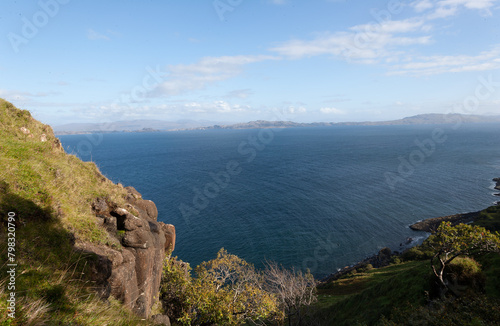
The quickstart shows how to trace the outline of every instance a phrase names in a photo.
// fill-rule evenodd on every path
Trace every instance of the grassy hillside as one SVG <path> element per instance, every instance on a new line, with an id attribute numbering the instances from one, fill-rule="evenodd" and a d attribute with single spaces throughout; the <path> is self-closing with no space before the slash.
<path id="1" fill-rule="evenodd" d="M 426 299 L 426 290 L 428 286 L 430 274 L 427 261 L 414 261 L 404 263 L 352 274 L 330 283 L 318 287 L 319 300 L 314 313 L 314 319 L 322 321 L 321 325 L 343 325 L 372 324 L 378 321 L 382 315 L 389 315 L 394 307 L 408 303 L 423 304 Z"/>
<path id="2" fill-rule="evenodd" d="M 107 197 L 117 203 L 124 203 L 125 190 L 104 177 L 93 163 L 84 163 L 74 156 L 65 154 L 50 127 L 33 119 L 28 111 L 15 108 L 11 103 L 0 99 L 0 219 L 1 223 L 0 242 L 0 299 L 0 325 L 94 325 L 125 325 L 144 324 L 114 301 L 103 304 L 94 293 L 92 284 L 88 279 L 87 260 L 93 258 L 80 255 L 73 251 L 73 243 L 80 240 L 104 244 L 117 248 L 121 245 L 101 227 L 92 211 L 91 204 L 96 197 Z M 10 319 L 5 313 L 6 299 L 10 292 L 6 286 L 9 282 L 7 271 L 7 223 L 9 211 L 15 213 L 15 227 L 16 299 L 16 319 Z"/>
<path id="3" fill-rule="evenodd" d="M 360 270 L 337 280 L 318 286 L 319 299 L 310 321 L 322 325 L 500 325 L 500 254 L 492 253 L 476 257 L 480 267 L 480 274 L 472 276 L 474 280 L 479 280 L 485 283 L 479 288 L 473 288 L 461 299 L 440 300 L 436 299 L 434 280 L 430 267 L 429 248 L 420 245 L 397 259 L 398 263 L 378 269 Z M 474 223 L 493 231 L 500 230 L 500 206 L 493 206 L 481 211 L 481 217 Z M 459 270 L 463 266 L 451 266 Z"/>

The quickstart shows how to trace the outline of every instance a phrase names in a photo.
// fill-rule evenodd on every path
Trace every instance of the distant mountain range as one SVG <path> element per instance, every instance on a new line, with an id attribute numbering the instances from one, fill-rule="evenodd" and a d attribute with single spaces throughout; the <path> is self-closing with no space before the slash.
<path id="1" fill-rule="evenodd" d="M 66 134 L 106 133 L 119 132 L 141 132 L 164 131 L 182 129 L 189 129 L 210 126 L 220 123 L 206 120 L 190 120 L 188 119 L 175 121 L 147 120 L 140 120 L 120 121 L 109 123 L 74 123 L 61 125 L 53 127 L 54 132 L 59 135 Z"/>
<path id="2" fill-rule="evenodd" d="M 329 122 L 299 123 L 288 121 L 272 121 L 260 120 L 244 123 L 228 124 L 226 125 L 209 121 L 181 120 L 173 122 L 157 120 L 144 120 L 122 121 L 110 123 L 79 123 L 67 124 L 54 127 L 54 132 L 59 135 L 65 134 L 101 133 L 118 132 L 142 132 L 165 131 L 196 130 L 225 129 L 242 129 L 275 128 L 310 127 L 333 126 L 341 126 L 350 125 L 354 126 L 401 125 L 438 124 L 454 124 L 458 122 L 465 123 L 489 123 L 496 122 L 500 123 L 500 115 L 490 116 L 453 114 L 423 114 L 396 120 L 384 121 L 348 122 Z"/>

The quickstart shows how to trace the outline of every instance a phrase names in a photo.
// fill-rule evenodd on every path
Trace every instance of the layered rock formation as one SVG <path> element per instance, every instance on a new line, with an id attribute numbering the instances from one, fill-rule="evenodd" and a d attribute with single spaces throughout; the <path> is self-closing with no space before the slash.
<path id="1" fill-rule="evenodd" d="M 105 198 L 97 198 L 93 204 L 93 210 L 101 223 L 116 242 L 110 246 L 98 245 L 86 242 L 76 242 L 75 247 L 79 250 L 94 257 L 89 260 L 92 272 L 91 276 L 98 286 L 103 297 L 113 296 L 141 316 L 147 318 L 151 316 L 151 308 L 158 298 L 163 262 L 165 255 L 171 253 L 175 246 L 175 226 L 157 221 L 158 212 L 154 202 L 147 200 L 143 200 L 140 194 L 132 187 L 127 187 L 128 194 L 126 207 L 119 207 Z"/>

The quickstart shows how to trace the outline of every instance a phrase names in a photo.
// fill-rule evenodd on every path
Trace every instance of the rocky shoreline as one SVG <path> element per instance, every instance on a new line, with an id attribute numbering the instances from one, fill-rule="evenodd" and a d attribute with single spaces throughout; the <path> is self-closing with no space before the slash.
<path id="1" fill-rule="evenodd" d="M 386 248 L 381 249 L 378 254 L 369 257 L 353 265 L 344 267 L 336 272 L 331 274 L 320 280 L 320 283 L 326 283 L 337 280 L 343 276 L 352 272 L 356 270 L 367 269 L 367 265 L 370 264 L 374 268 L 378 268 L 386 266 L 391 263 L 391 258 L 400 254 L 399 252 L 392 252 L 390 248 L 384 247 Z"/>
<path id="2" fill-rule="evenodd" d="M 473 212 L 457 214 L 446 216 L 426 219 L 413 224 L 409 227 L 413 230 L 418 231 L 430 232 L 431 233 L 435 231 L 441 222 L 446 221 L 450 222 L 454 225 L 461 223 L 469 223 L 474 221 L 480 215 L 480 211 L 476 211 L 478 212 Z M 493 189 L 500 190 L 500 178 L 494 178 L 493 181 L 497 183 Z M 500 193 L 496 193 L 495 196 L 500 196 Z M 500 202 L 496 202 L 497 206 Z"/>
<path id="3" fill-rule="evenodd" d="M 396 251 L 392 252 L 390 248 L 383 248 L 377 254 L 367 258 L 353 265 L 345 267 L 336 272 L 331 274 L 320 280 L 320 283 L 327 283 L 338 279 L 345 275 L 357 270 L 366 268 L 369 263 L 375 268 L 383 267 L 390 264 L 393 256 L 398 256 L 402 253 Z M 457 214 L 452 215 L 426 219 L 413 224 L 409 227 L 415 231 L 421 231 L 430 233 L 434 232 L 443 221 L 450 221 L 454 225 L 462 223 L 470 223 L 480 216 L 481 211 L 473 212 Z M 494 178 L 493 181 L 497 183 L 493 189 L 500 190 L 500 178 Z M 408 244 L 413 239 L 409 238 L 406 244 Z M 496 193 L 495 196 L 500 196 L 500 193 Z M 500 202 L 496 202 L 497 205 L 500 205 Z"/>
<path id="4" fill-rule="evenodd" d="M 449 221 L 454 225 L 462 223 L 469 223 L 474 221 L 480 215 L 480 211 L 476 211 L 478 212 L 473 212 L 457 214 L 452 215 L 433 218 L 423 220 L 411 225 L 410 228 L 415 231 L 422 231 L 430 233 L 434 232 L 441 223 L 445 221 Z"/>

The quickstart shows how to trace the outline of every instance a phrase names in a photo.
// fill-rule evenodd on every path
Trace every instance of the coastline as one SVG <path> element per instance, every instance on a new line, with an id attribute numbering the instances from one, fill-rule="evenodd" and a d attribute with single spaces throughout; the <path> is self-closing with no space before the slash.
<path id="1" fill-rule="evenodd" d="M 355 270 L 366 268 L 367 263 L 376 268 L 383 267 L 389 265 L 392 257 L 398 256 L 405 252 L 392 251 L 388 248 L 384 248 L 380 250 L 378 254 L 365 258 L 365 259 L 354 264 L 343 268 L 321 279 L 319 283 L 326 283 L 334 281 Z M 481 215 L 481 211 L 475 211 L 477 212 L 462 213 L 451 215 L 425 219 L 417 222 L 409 226 L 412 230 L 425 232 L 429 233 L 433 233 L 442 222 L 449 221 L 454 225 L 462 223 L 470 223 L 475 221 Z M 497 183 L 493 188 L 500 191 L 500 178 L 494 178 L 493 181 Z M 500 196 L 500 193 L 496 193 L 495 196 Z M 500 206 L 500 201 L 495 203 Z M 409 249 L 410 248 L 406 248 L 405 251 Z"/>
<path id="2" fill-rule="evenodd" d="M 480 211 L 475 212 L 463 213 L 451 215 L 426 219 L 415 223 L 409 226 L 413 231 L 422 231 L 430 233 L 433 233 L 442 222 L 447 221 L 451 222 L 453 226 L 454 225 L 462 223 L 469 223 L 474 221 L 480 215 Z"/>
<path id="3" fill-rule="evenodd" d="M 441 222 L 448 221 L 455 225 L 461 223 L 469 223 L 474 222 L 476 218 L 480 216 L 481 211 L 475 211 L 477 212 L 472 212 L 456 214 L 452 215 L 433 218 L 428 218 L 410 225 L 410 228 L 415 231 L 422 231 L 431 233 L 435 231 Z M 500 191 L 500 178 L 494 178 L 493 181 L 497 183 L 493 188 Z M 498 192 L 495 196 L 500 196 Z M 496 202 L 497 206 L 500 202 Z"/>

